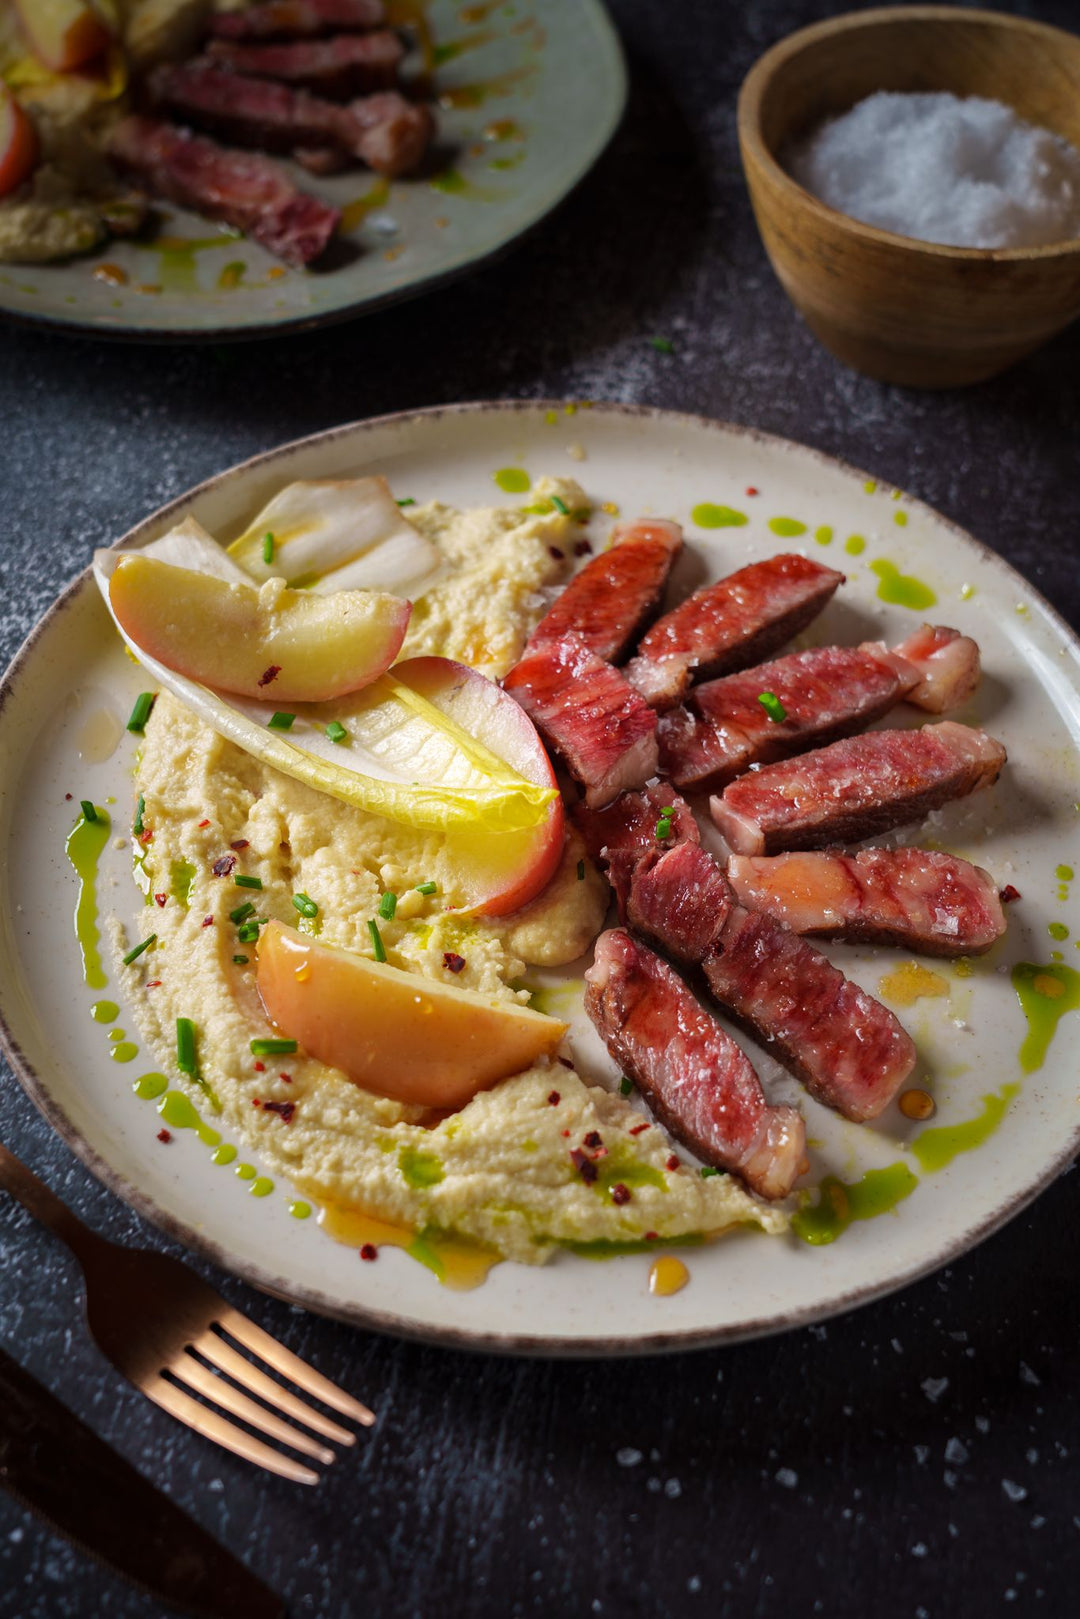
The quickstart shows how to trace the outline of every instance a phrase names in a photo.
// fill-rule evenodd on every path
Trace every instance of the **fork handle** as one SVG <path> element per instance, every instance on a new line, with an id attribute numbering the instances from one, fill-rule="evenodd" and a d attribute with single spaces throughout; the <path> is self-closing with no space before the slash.
<path id="1" fill-rule="evenodd" d="M 0 1142 L 0 1188 L 10 1193 L 38 1220 L 63 1241 L 83 1266 L 99 1254 L 107 1242 L 82 1223 L 54 1193 Z"/>

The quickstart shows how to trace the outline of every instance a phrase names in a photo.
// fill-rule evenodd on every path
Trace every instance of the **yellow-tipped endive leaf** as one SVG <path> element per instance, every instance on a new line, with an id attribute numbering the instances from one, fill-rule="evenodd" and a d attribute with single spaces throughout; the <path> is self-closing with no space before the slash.
<path id="1" fill-rule="evenodd" d="M 385 478 L 376 476 L 357 479 L 296 482 L 285 486 L 228 548 L 230 557 L 257 581 L 283 576 L 291 586 L 324 592 L 358 588 L 377 588 L 403 595 L 416 595 L 420 586 L 429 584 L 441 561 L 436 548 L 403 516 Z"/>
<path id="2" fill-rule="evenodd" d="M 94 559 L 94 578 L 126 644 L 157 684 L 171 691 L 216 732 L 270 766 L 357 808 L 423 830 L 458 832 L 484 828 L 491 832 L 521 833 L 549 821 L 557 790 L 550 782 L 528 780 L 457 724 L 453 718 L 409 683 L 407 664 L 385 674 L 360 691 L 330 703 L 288 705 L 296 717 L 288 733 L 268 727 L 279 705 L 216 692 L 165 666 L 127 635 L 112 610 L 108 583 L 125 553 L 99 550 Z M 226 579 L 235 578 L 234 566 L 208 534 L 190 519 L 141 553 Z M 343 742 L 334 741 L 325 728 L 337 725 L 347 732 Z M 515 705 L 490 682 L 493 701 Z"/>

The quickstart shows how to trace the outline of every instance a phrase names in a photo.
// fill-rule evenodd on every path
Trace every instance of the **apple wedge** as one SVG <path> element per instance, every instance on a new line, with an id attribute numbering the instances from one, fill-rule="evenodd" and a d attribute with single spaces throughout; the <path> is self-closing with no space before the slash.
<path id="1" fill-rule="evenodd" d="M 410 603 L 382 592 L 356 590 L 321 596 L 290 590 L 276 580 L 260 589 L 213 577 L 136 553 L 118 561 L 109 584 L 109 601 L 121 629 L 139 648 L 171 669 L 212 688 L 279 704 L 328 701 L 355 692 L 377 678 L 392 662 L 401 647 L 411 611 Z"/>
<path id="2" fill-rule="evenodd" d="M 414 657 L 393 667 L 392 678 L 443 713 L 497 762 L 504 763 L 533 785 L 557 790 L 555 774 L 538 732 L 520 706 L 493 682 L 467 666 L 441 657 Z M 495 834 L 478 824 L 449 827 L 439 863 L 457 874 L 457 886 L 467 886 L 469 907 L 481 914 L 502 915 L 517 910 L 538 895 L 554 875 L 561 857 L 565 833 L 563 798 L 556 793 L 543 818 L 530 827 Z"/>
<path id="3" fill-rule="evenodd" d="M 45 66 L 57 72 L 67 72 L 83 66 L 98 57 L 110 44 L 112 36 L 102 20 L 86 0 L 15 0 L 15 8 L 24 33 L 34 53 Z"/>
<path id="4" fill-rule="evenodd" d="M 5 196 L 16 189 L 34 169 L 38 155 L 38 142 L 36 132 L 29 116 L 17 102 L 9 89 L 0 82 L 0 197 Z"/>
<path id="5" fill-rule="evenodd" d="M 555 1053 L 568 1025 L 522 1006 L 406 972 L 350 951 L 313 942 L 273 920 L 263 929 L 257 948 L 257 987 L 270 1020 L 285 1036 L 297 1040 L 307 1054 L 340 1070 L 364 1090 L 406 1103 L 438 1109 L 459 1109 L 479 1091 L 530 1067 L 537 1059 Z"/>

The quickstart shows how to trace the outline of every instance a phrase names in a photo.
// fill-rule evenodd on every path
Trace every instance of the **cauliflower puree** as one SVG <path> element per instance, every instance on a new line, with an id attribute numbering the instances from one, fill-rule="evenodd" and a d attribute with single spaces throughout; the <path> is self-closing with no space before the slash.
<path id="1" fill-rule="evenodd" d="M 341 1073 L 299 1053 L 258 1062 L 249 1049 L 252 1039 L 272 1035 L 255 987 L 255 947 L 241 943 L 229 913 L 243 903 L 338 946 L 371 956 L 369 925 L 387 888 L 401 896 L 395 917 L 378 923 L 390 965 L 445 981 L 447 951 L 465 959 L 454 983 L 509 1000 L 527 1000 L 528 992 L 514 986 L 528 964 L 563 964 L 585 953 L 603 923 L 608 889 L 571 830 L 559 872 L 537 900 L 513 915 L 493 920 L 457 911 L 451 872 L 432 896 L 415 893 L 439 872 L 439 839 L 356 809 L 282 775 L 219 737 L 176 700 L 162 692 L 147 726 L 135 778 L 149 840 L 137 846 L 136 871 L 150 904 L 157 944 L 123 971 L 147 1033 L 171 1073 L 177 1017 L 194 1020 L 201 1077 L 220 1105 L 222 1121 L 313 1202 L 356 1208 L 378 1219 L 467 1238 L 519 1262 L 540 1263 L 559 1245 L 615 1244 L 712 1232 L 743 1221 L 783 1231 L 787 1216 L 760 1202 L 725 1174 L 703 1179 L 693 1167 L 668 1168 L 672 1148 L 664 1132 L 620 1095 L 587 1083 L 563 1061 L 544 1062 L 479 1094 L 458 1112 L 435 1123 L 417 1109 L 364 1092 Z M 541 588 L 562 576 L 580 529 L 559 511 L 504 509 L 463 513 L 435 503 L 408 514 L 447 558 L 444 573 L 419 602 L 403 656 L 424 652 L 455 657 L 498 676 L 514 661 L 542 608 Z M 586 503 L 578 485 L 561 479 L 537 486 L 538 504 L 545 509 L 554 493 L 573 511 Z M 320 907 L 315 920 L 298 917 L 291 900 L 300 892 Z M 260 878 L 262 890 L 234 886 L 238 873 Z M 288 1120 L 264 1104 L 294 1104 Z"/>

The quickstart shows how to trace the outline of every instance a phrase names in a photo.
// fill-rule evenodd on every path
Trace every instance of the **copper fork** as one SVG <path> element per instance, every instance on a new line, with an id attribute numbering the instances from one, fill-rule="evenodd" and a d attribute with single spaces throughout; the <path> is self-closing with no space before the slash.
<path id="1" fill-rule="evenodd" d="M 90 1230 L 0 1141 L 0 1185 L 66 1244 L 80 1264 L 84 1278 L 86 1318 L 94 1341 L 113 1366 L 151 1400 L 196 1431 L 246 1459 L 297 1483 L 316 1484 L 321 1474 L 237 1426 L 230 1416 L 323 1465 L 333 1462 L 336 1453 L 312 1433 L 341 1445 L 354 1445 L 356 1435 L 298 1397 L 233 1347 L 238 1343 L 308 1395 L 365 1427 L 376 1421 L 369 1408 L 352 1398 L 232 1307 L 184 1263 L 164 1254 L 118 1246 Z M 304 1425 L 309 1434 L 285 1420 L 287 1416 Z M 210 1409 L 196 1395 L 223 1409 Z"/>

